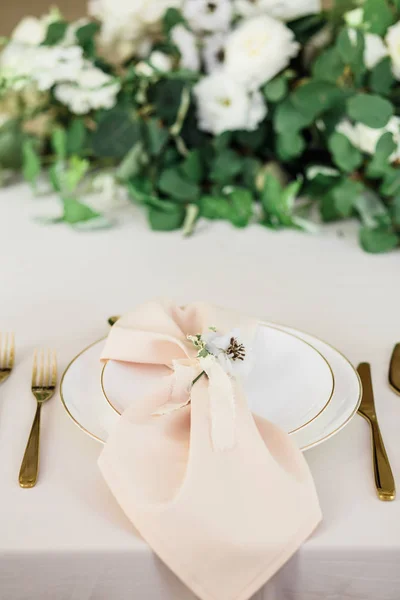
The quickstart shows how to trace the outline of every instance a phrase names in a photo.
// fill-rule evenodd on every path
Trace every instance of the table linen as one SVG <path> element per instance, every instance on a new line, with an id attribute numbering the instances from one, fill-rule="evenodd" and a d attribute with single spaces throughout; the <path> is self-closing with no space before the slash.
<path id="1" fill-rule="evenodd" d="M 400 400 L 387 385 L 387 372 L 393 346 L 399 339 L 399 253 L 371 257 L 357 247 L 354 224 L 330 226 L 314 236 L 291 232 L 273 232 L 257 226 L 243 232 L 223 223 L 201 224 L 197 235 L 186 241 L 177 233 L 154 234 L 148 230 L 141 212 L 134 209 L 119 229 L 83 234 L 61 226 L 44 227 L 32 221 L 48 200 L 32 200 L 30 190 L 23 185 L 0 191 L 0 254 L 3 260 L 0 287 L 0 328 L 16 331 L 17 352 L 15 373 L 0 389 L 0 600 L 132 600 L 194 600 L 194 596 L 152 553 L 120 510 L 95 466 L 102 447 L 75 427 L 55 398 L 43 413 L 40 480 L 33 490 L 21 490 L 18 485 L 18 472 L 35 407 L 29 392 L 33 348 L 40 344 L 56 348 L 61 370 L 85 346 L 107 334 L 106 316 L 130 310 L 133 305 L 163 293 L 183 304 L 199 294 L 215 304 L 234 308 L 255 316 L 288 324 L 310 332 L 338 347 L 355 365 L 363 359 L 371 362 L 377 409 L 382 432 L 395 477 L 400 482 Z M 357 416 L 341 433 L 305 454 L 316 485 L 325 520 L 289 562 L 254 597 L 261 600 L 398 600 L 400 585 L 400 502 L 382 503 L 377 499 L 374 487 L 368 425 Z M 50 276 L 37 284 L 38 267 L 45 264 Z"/>

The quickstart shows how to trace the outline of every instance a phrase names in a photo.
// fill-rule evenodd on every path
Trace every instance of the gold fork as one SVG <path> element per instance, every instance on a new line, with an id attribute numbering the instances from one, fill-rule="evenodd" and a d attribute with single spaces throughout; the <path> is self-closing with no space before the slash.
<path id="1" fill-rule="evenodd" d="M 14 363 L 15 352 L 14 333 L 0 333 L 0 383 L 4 382 L 9 376 L 12 370 Z"/>
<path id="2" fill-rule="evenodd" d="M 54 394 L 56 388 L 57 378 L 57 365 L 55 352 L 49 351 L 45 353 L 42 349 L 40 352 L 35 351 L 33 363 L 32 378 L 32 385 L 31 389 L 37 403 L 37 408 L 21 466 L 19 476 L 19 483 L 22 488 L 30 488 L 35 486 L 38 477 L 39 459 L 40 419 L 42 405 L 50 399 Z"/>

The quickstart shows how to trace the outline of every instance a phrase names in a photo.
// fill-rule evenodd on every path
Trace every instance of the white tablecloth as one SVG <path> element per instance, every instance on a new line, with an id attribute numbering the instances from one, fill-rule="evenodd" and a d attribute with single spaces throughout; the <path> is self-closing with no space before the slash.
<path id="1" fill-rule="evenodd" d="M 366 255 L 356 245 L 354 225 L 336 225 L 315 236 L 289 231 L 276 233 L 258 226 L 239 231 L 223 223 L 203 223 L 194 237 L 184 240 L 179 233 L 150 233 L 143 215 L 134 208 L 120 228 L 93 233 L 79 233 L 63 225 L 42 227 L 32 220 L 44 201 L 33 198 L 24 185 L 0 191 L 0 330 L 15 330 L 17 343 L 17 365 L 11 378 L 0 389 L 0 600 L 194 600 L 192 595 L 149 550 L 118 507 L 99 474 L 96 463 L 101 447 L 73 424 L 56 397 L 43 409 L 40 480 L 34 490 L 19 489 L 17 476 L 35 408 L 29 387 L 33 347 L 56 346 L 62 371 L 78 351 L 107 332 L 106 316 L 129 310 L 139 302 L 162 295 L 184 302 L 200 298 L 312 332 L 342 350 L 355 364 L 366 359 L 372 363 L 377 409 L 393 471 L 400 487 L 400 399 L 387 386 L 387 368 L 393 344 L 400 340 L 400 252 L 379 256 Z M 257 600 L 400 600 L 400 500 L 384 504 L 377 499 L 373 482 L 368 424 L 357 416 L 340 434 L 306 454 L 316 482 L 325 520 L 314 535 L 257 596 Z"/>

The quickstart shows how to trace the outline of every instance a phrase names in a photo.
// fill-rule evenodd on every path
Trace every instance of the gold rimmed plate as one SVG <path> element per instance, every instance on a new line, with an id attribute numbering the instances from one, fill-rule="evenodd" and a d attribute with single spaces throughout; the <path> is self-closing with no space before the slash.
<path id="1" fill-rule="evenodd" d="M 101 371 L 103 366 L 99 359 L 104 343 L 104 339 L 91 345 L 79 353 L 71 362 L 64 373 L 61 384 L 61 398 L 65 409 L 76 425 L 97 441 L 105 443 L 109 433 L 118 421 L 119 416 L 110 406 L 101 391 L 100 382 Z M 331 400 L 321 414 L 309 424 L 292 434 L 293 439 L 302 451 L 311 448 L 323 442 L 334 435 L 350 422 L 357 410 L 361 399 L 361 384 L 357 373 L 348 360 L 339 352 L 328 344 L 306 333 L 281 325 L 275 327 L 293 334 L 315 347 L 325 358 L 334 374 L 335 386 Z"/>
<path id="2" fill-rule="evenodd" d="M 294 433 L 309 424 L 326 408 L 332 397 L 334 389 L 334 376 L 328 363 L 322 355 L 308 343 L 294 335 L 272 326 L 260 325 L 253 346 L 253 367 L 244 384 L 250 407 L 253 413 L 271 421 L 289 433 Z M 102 370 L 101 383 L 104 396 L 114 410 L 120 414 L 138 398 L 151 393 L 159 380 L 172 372 L 167 367 L 158 365 L 141 365 L 111 361 L 107 361 Z"/>

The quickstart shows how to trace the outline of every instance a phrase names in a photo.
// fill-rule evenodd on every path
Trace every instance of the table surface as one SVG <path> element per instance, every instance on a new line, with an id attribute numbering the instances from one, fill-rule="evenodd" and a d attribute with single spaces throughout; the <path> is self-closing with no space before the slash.
<path id="1" fill-rule="evenodd" d="M 82 233 L 61 225 L 42 226 L 34 218 L 49 200 L 34 199 L 24 184 L 0 191 L 0 331 L 15 330 L 17 347 L 16 369 L 0 390 L 0 600 L 102 600 L 131 598 L 181 600 L 194 598 L 181 583 L 154 557 L 118 507 L 99 474 L 96 462 L 102 446 L 79 430 L 67 416 L 58 396 L 43 409 L 40 479 L 35 489 L 23 490 L 18 487 L 18 472 L 35 408 L 29 388 L 33 348 L 43 346 L 57 348 L 61 372 L 80 349 L 107 333 L 106 316 L 123 312 L 153 297 L 165 296 L 182 303 L 199 298 L 308 331 L 336 346 L 355 364 L 371 361 L 378 416 L 395 477 L 400 483 L 400 400 L 387 385 L 388 363 L 394 343 L 400 340 L 400 252 L 377 256 L 365 254 L 357 245 L 355 224 L 335 224 L 314 235 L 290 231 L 275 232 L 255 225 L 240 231 L 224 223 L 201 223 L 195 236 L 184 239 L 180 233 L 151 233 L 142 214 L 137 208 L 128 209 L 122 224 L 111 230 Z M 377 499 L 374 487 L 368 426 L 358 415 L 338 435 L 306 454 L 320 497 L 324 520 L 314 535 L 258 595 L 266 599 L 337 600 L 344 598 L 398 600 L 400 591 L 400 501 L 385 504 Z"/>

